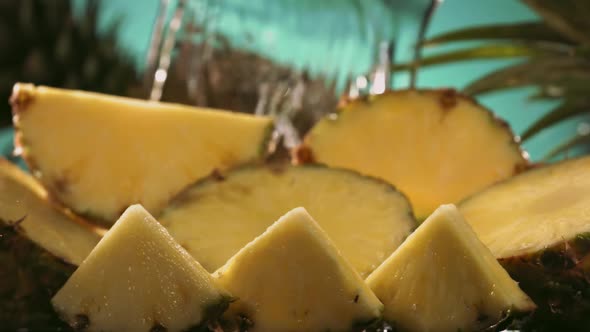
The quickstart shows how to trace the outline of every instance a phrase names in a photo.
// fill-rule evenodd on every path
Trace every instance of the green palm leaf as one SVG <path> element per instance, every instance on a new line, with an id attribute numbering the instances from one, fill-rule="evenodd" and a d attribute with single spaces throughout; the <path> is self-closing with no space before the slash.
<path id="1" fill-rule="evenodd" d="M 546 161 L 550 161 L 555 158 L 577 147 L 588 146 L 590 145 L 590 134 L 581 135 L 579 134 L 562 143 L 553 149 L 545 155 L 544 160 Z"/>
<path id="2" fill-rule="evenodd" d="M 541 56 L 558 55 L 565 55 L 571 53 L 571 49 L 567 47 L 557 47 L 553 45 L 517 44 L 494 44 L 492 45 L 486 45 L 440 54 L 429 56 L 421 59 L 419 63 L 411 63 L 395 65 L 393 70 L 406 70 L 418 67 L 437 65 L 461 61 L 469 61 L 487 59 L 492 59 Z"/>
<path id="3" fill-rule="evenodd" d="M 528 139 L 544 129 L 549 127 L 562 121 L 589 112 L 589 100 L 585 97 L 583 100 L 573 101 L 569 100 L 554 109 L 531 125 L 522 135 L 521 137 L 523 141 Z"/>
<path id="4" fill-rule="evenodd" d="M 572 45 L 573 43 L 561 34 L 542 22 L 523 22 L 525 23 L 492 25 L 463 29 L 439 35 L 425 41 L 422 46 L 435 46 L 443 43 L 467 41 L 482 40 L 509 40 L 518 41 L 563 43 Z"/>
<path id="5" fill-rule="evenodd" d="M 590 1 L 582 0 L 524 0 L 522 1 L 534 10 L 544 19 L 546 23 L 572 40 L 583 44 L 590 45 L 590 14 Z"/>
<path id="6" fill-rule="evenodd" d="M 551 57 L 541 57 L 497 70 L 473 82 L 465 88 L 465 92 L 469 94 L 480 94 L 489 92 L 499 90 L 532 85 L 550 86 L 566 86 L 571 83 L 583 81 L 590 82 L 590 61 L 586 59 L 578 57 L 562 56 L 555 56 Z"/>

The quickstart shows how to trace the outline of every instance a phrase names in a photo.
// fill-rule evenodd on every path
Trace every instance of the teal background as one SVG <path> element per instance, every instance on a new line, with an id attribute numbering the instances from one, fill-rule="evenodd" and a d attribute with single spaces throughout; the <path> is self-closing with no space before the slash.
<path id="1" fill-rule="evenodd" d="M 375 5 L 383 2 L 367 0 L 360 2 L 363 6 L 360 10 L 366 19 L 351 17 L 351 13 L 360 12 L 347 7 L 348 1 L 336 0 L 282 0 L 221 0 L 222 5 L 215 29 L 234 37 L 232 43 L 272 57 L 279 61 L 289 63 L 296 67 L 307 67 L 316 72 L 340 73 L 336 80 L 342 81 L 350 74 L 358 74 L 366 72 L 374 59 L 373 46 L 377 40 L 384 38 L 396 38 L 399 42 L 396 55 L 401 61 L 409 58 L 416 28 L 411 6 L 423 6 L 427 0 L 408 0 L 393 13 Z M 533 20 L 537 19 L 536 15 L 517 0 L 445 0 L 437 11 L 432 21 L 428 32 L 430 36 L 451 30 L 477 25 Z M 159 0 L 101 0 L 102 20 L 98 24 L 104 29 L 116 19 L 122 19 L 120 34 L 121 45 L 136 59 L 137 67 L 142 69 Z M 554 105 L 549 103 L 529 102 L 527 98 L 528 89 L 520 89 L 512 91 L 486 95 L 479 98 L 480 102 L 492 109 L 497 115 L 508 120 L 517 135 Z M 419 74 L 418 87 L 449 87 L 462 88 L 473 79 L 516 60 L 491 60 L 459 63 L 423 69 Z M 579 119 L 547 130 L 526 142 L 524 146 L 534 160 L 540 159 L 548 147 L 565 138 L 566 133 L 572 133 Z M 395 87 L 407 87 L 408 77 L 404 74 L 399 74 L 395 76 Z M 425 51 L 426 55 L 448 50 L 465 44 Z M 83 8 L 86 0 L 74 0 L 77 10 Z"/>

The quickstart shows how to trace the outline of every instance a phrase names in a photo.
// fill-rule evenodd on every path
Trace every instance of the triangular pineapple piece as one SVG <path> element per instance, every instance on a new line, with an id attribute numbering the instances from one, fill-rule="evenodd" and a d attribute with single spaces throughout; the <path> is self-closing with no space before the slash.
<path id="1" fill-rule="evenodd" d="M 94 331 L 181 331 L 204 323 L 225 310 L 229 301 L 229 295 L 216 285 L 211 275 L 196 262 L 142 206 L 135 205 L 128 208 L 51 301 L 55 309 L 72 327 Z"/>
<path id="2" fill-rule="evenodd" d="M 367 324 L 380 317 L 382 305 L 347 261 L 343 258 L 324 232 L 303 208 L 296 208 L 282 217 L 252 242 L 247 245 L 214 274 L 220 284 L 234 294 L 239 299 L 230 306 L 229 315 L 235 319 L 253 324 L 247 328 L 249 332 L 313 331 L 343 331 Z"/>
<path id="3" fill-rule="evenodd" d="M 47 199 L 47 193 L 34 178 L 6 160 L 0 158 L 0 222 L 9 223 L 19 221 L 15 227 L 18 232 L 58 258 L 70 264 L 79 265 L 91 251 L 101 238 L 99 231 L 79 220 L 75 220 L 73 216 L 62 209 L 52 205 Z"/>
<path id="4" fill-rule="evenodd" d="M 366 279 L 368 284 L 385 306 L 384 318 L 405 331 L 439 332 L 474 331 L 489 327 L 499 322 L 505 315 L 526 312 L 534 309 L 535 305 L 510 277 L 476 235 L 463 218 L 454 205 L 443 205 L 436 210 L 390 257 Z"/>
<path id="5" fill-rule="evenodd" d="M 163 103 L 152 102 L 85 92 L 34 86 L 30 84 L 15 84 L 11 100 L 14 116 L 16 151 L 20 153 L 43 184 L 54 197 L 79 213 L 111 225 L 129 205 L 140 203 L 154 216 L 163 208 L 171 196 L 176 194 L 187 185 L 209 174 L 215 169 L 224 169 L 260 158 L 264 155 L 272 125 L 271 118 Z"/>

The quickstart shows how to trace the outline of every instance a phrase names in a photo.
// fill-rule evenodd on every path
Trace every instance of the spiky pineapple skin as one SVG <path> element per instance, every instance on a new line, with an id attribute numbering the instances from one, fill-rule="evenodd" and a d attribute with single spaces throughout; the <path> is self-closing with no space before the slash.
<path id="1" fill-rule="evenodd" d="M 585 233 L 552 246 L 542 251 L 529 255 L 505 258 L 498 260 L 515 280 L 519 282 L 520 287 L 534 300 L 539 307 L 532 316 L 520 321 L 516 325 L 524 330 L 541 331 L 554 331 L 558 330 L 577 331 L 590 331 L 590 233 Z"/>
<path id="2" fill-rule="evenodd" d="M 35 244 L 19 232 L 18 221 L 0 221 L 0 281 L 0 325 L 2 329 L 11 330 L 26 329 L 34 331 L 39 330 L 64 331 L 70 330 L 68 326 L 60 320 L 58 316 L 53 310 L 50 303 L 51 298 L 74 271 L 75 267 L 64 262 Z"/>

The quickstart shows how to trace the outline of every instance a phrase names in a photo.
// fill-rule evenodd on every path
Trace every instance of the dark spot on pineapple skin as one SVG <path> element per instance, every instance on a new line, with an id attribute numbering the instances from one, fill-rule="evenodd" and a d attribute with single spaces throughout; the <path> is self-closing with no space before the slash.
<path id="1" fill-rule="evenodd" d="M 12 108 L 13 117 L 15 122 L 19 122 L 19 114 L 26 110 L 29 106 L 34 100 L 34 93 L 32 90 L 35 88 L 29 84 L 21 84 L 14 86 L 9 102 Z"/>
<path id="2" fill-rule="evenodd" d="M 359 296 L 360 295 L 356 294 L 353 301 L 354 303 L 358 303 L 359 297 Z"/>
<path id="3" fill-rule="evenodd" d="M 479 323 L 483 323 L 487 322 L 490 318 L 487 314 L 483 313 L 479 313 L 477 319 L 477 320 Z"/>
<path id="4" fill-rule="evenodd" d="M 241 314 L 236 317 L 238 327 L 240 331 L 247 331 L 248 329 L 253 327 L 254 325 L 253 321 L 246 316 L 246 315 Z"/>
<path id="5" fill-rule="evenodd" d="M 150 332 L 166 332 L 167 330 L 164 326 L 159 323 L 156 322 L 152 327 L 150 330 Z"/>
<path id="6" fill-rule="evenodd" d="M 69 192 L 69 187 L 67 178 L 65 176 L 61 176 L 61 177 L 56 178 L 54 182 L 53 183 L 53 187 L 56 192 L 63 194 L 67 194 L 68 190 Z"/>
<path id="7" fill-rule="evenodd" d="M 315 159 L 312 152 L 310 148 L 306 146 L 300 146 L 294 149 L 292 159 L 298 164 L 313 163 Z"/>
<path id="8" fill-rule="evenodd" d="M 214 169 L 211 174 L 211 178 L 217 181 L 217 182 L 221 182 L 225 180 L 225 176 L 217 169 Z"/>
<path id="9" fill-rule="evenodd" d="M 76 315 L 73 322 L 72 323 L 72 328 L 77 331 L 82 331 L 86 329 L 87 329 L 90 324 L 90 321 L 87 315 L 81 314 L 77 314 L 79 315 Z"/>
<path id="10" fill-rule="evenodd" d="M 552 269 L 561 269 L 565 268 L 568 269 L 574 267 L 575 263 L 564 254 L 548 250 L 543 253 L 539 259 L 542 265 L 547 268 Z"/>
<path id="11" fill-rule="evenodd" d="M 439 100 L 439 102 L 443 110 L 447 111 L 453 108 L 457 105 L 458 101 L 458 97 L 457 92 L 453 89 L 443 89 L 445 90 L 441 90 L 441 94 Z"/>

